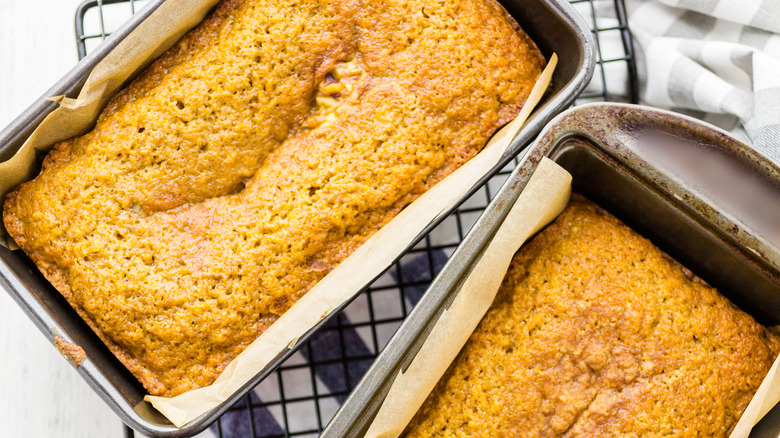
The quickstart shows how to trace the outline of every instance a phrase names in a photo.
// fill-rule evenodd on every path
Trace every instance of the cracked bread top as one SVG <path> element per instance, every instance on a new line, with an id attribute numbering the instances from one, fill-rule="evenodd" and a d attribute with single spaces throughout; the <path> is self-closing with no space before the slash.
<path id="1" fill-rule="evenodd" d="M 40 175 L 11 193 L 5 201 L 4 222 L 12 237 L 117 356 L 154 395 L 173 396 L 211 383 L 226 365 L 320 279 L 406 205 L 478 152 L 495 130 L 518 114 L 544 64 L 544 57 L 506 12 L 492 0 L 405 1 L 309 0 L 224 0 L 204 22 L 188 34 L 108 104 L 90 133 L 57 144 L 46 157 Z"/>
<path id="2" fill-rule="evenodd" d="M 404 437 L 470 436 L 517 437 L 692 436 L 727 437 L 780 352 L 780 339 L 632 230 L 582 197 L 574 197 L 562 215 L 516 254 L 493 305 L 405 431 Z"/>

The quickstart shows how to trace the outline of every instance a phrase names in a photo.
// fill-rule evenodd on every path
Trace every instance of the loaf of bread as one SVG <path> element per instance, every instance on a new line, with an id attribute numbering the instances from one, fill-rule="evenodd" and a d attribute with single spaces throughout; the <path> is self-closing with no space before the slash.
<path id="1" fill-rule="evenodd" d="M 575 197 L 562 215 L 517 253 L 490 310 L 405 431 L 405 437 L 467 436 L 520 437 L 580 436 L 595 437 L 692 436 L 727 437 L 780 352 L 780 339 L 625 225 L 584 199 Z"/>
<path id="2" fill-rule="evenodd" d="M 223 0 L 211 15 L 108 103 L 92 132 L 57 144 L 46 158 L 39 176 L 8 195 L 2 218 L 10 234 L 50 281 L 152 395 L 173 396 L 211 383 L 228 363 L 336 265 L 413 200 L 477 153 L 499 127 L 517 115 L 546 62 L 537 48 L 495 0 L 294 0 Z"/>

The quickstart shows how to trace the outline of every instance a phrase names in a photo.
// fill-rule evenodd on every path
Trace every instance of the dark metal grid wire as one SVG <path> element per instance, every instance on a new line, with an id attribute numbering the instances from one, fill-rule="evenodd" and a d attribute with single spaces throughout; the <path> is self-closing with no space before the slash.
<path id="1" fill-rule="evenodd" d="M 405 317 L 492 198 L 515 166 L 516 162 L 503 169 L 426 237 L 348 306 L 346 313 L 365 317 L 348 319 L 343 313 L 326 326 L 252 392 L 237 403 L 210 428 L 216 436 L 247 436 L 262 438 L 280 438 L 317 436 Z M 571 4 L 584 16 L 592 30 L 596 41 L 598 58 L 593 80 L 575 104 L 600 101 L 638 102 L 638 83 L 634 53 L 623 0 L 570 0 Z M 143 6 L 147 0 L 87 0 L 79 6 L 76 16 L 76 34 L 79 59 L 83 57 L 123 22 Z M 341 385 L 327 386 L 318 381 L 318 375 L 334 375 L 341 377 Z M 450 240 L 432 238 L 443 228 L 455 233 Z M 282 429 L 264 427 L 269 414 Z M 248 430 L 236 430 L 236 423 L 248 424 Z M 417 271 L 412 278 L 407 278 L 412 263 Z M 134 437 L 133 430 L 125 428 L 125 437 Z M 335 351 L 332 347 L 334 340 L 340 346 Z M 355 333 L 364 342 L 356 342 Z M 358 344 L 366 346 L 355 351 Z M 299 421 L 292 423 L 291 416 Z"/>

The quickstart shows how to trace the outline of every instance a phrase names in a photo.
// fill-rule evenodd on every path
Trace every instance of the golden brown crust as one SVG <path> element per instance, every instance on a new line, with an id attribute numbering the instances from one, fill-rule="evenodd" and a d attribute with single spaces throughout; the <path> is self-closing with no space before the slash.
<path id="1" fill-rule="evenodd" d="M 588 436 L 728 436 L 780 351 L 780 339 L 717 292 L 694 277 L 643 238 L 584 198 L 574 196 L 564 213 L 517 253 L 492 307 L 405 431 L 404 437 L 465 436 Z"/>
<path id="2" fill-rule="evenodd" d="M 308 0 L 300 1 L 224 0 L 211 15 L 109 102 L 92 132 L 57 144 L 45 159 L 41 174 L 6 197 L 4 219 L 9 233 L 103 341 L 152 394 L 171 396 L 211 383 L 225 366 L 313 285 L 401 209 L 478 152 L 494 131 L 517 114 L 545 63 L 541 53 L 493 0 L 369 2 L 363 1 Z"/>
<path id="3" fill-rule="evenodd" d="M 55 345 L 59 352 L 64 356 L 77 368 L 81 365 L 86 358 L 86 354 L 82 348 L 79 345 L 67 342 L 64 338 L 55 335 L 54 338 Z"/>

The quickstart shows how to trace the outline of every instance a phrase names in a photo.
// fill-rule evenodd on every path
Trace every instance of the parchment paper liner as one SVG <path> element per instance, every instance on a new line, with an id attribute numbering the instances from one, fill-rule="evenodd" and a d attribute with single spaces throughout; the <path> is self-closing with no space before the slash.
<path id="1" fill-rule="evenodd" d="M 571 177 L 566 171 L 544 156 L 524 190 L 458 292 L 451 306 L 443 312 L 407 369 L 397 375 L 364 438 L 394 438 L 401 434 L 465 344 L 493 302 L 513 256 L 526 240 L 530 236 L 552 221 L 564 208 L 569 198 Z M 780 355 L 775 361 L 731 434 L 729 438 L 747 438 L 753 428 L 780 400 Z"/>
<path id="2" fill-rule="evenodd" d="M 294 346 L 299 338 L 324 317 L 356 294 L 371 280 L 382 273 L 425 227 L 462 198 L 468 190 L 496 164 L 549 86 L 558 57 L 554 53 L 518 116 L 493 136 L 482 151 L 407 207 L 317 284 L 229 365 L 212 385 L 169 398 L 149 396 L 144 397 L 177 427 L 184 425 L 217 406 L 238 390 L 286 348 Z M 76 100 L 59 95 L 49 98 L 60 105 L 43 121 L 14 156 L 0 164 L 0 195 L 4 196 L 17 185 L 34 177 L 35 150 L 47 150 L 55 143 L 83 133 L 93 124 L 105 104 L 127 80 L 134 73 L 160 55 L 203 19 L 218 0 L 167 0 L 132 32 L 94 68 Z M 6 246 L 15 247 L 14 243 L 8 239 Z"/>

